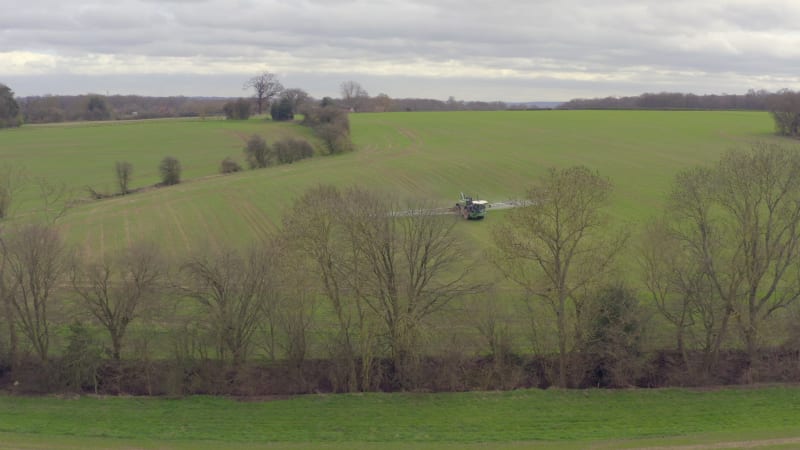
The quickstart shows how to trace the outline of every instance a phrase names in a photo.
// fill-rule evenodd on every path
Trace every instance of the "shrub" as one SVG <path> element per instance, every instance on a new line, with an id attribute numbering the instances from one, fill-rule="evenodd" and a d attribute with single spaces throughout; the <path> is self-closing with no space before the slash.
<path id="1" fill-rule="evenodd" d="M 322 139 L 329 154 L 334 154 L 341 153 L 352 150 L 353 146 L 350 137 L 350 129 L 348 116 L 346 112 L 334 106 L 325 106 L 321 107 L 309 108 L 305 113 L 303 123 L 312 127 L 317 135 Z"/>
<path id="2" fill-rule="evenodd" d="M 227 157 L 221 161 L 220 166 L 220 173 L 224 174 L 233 173 L 237 172 L 242 171 L 241 165 L 230 157 Z"/>
<path id="3" fill-rule="evenodd" d="M 69 328 L 68 344 L 62 359 L 61 370 L 65 387 L 77 391 L 82 391 L 91 389 L 97 392 L 98 384 L 98 372 L 102 363 L 102 350 L 100 345 L 92 336 L 88 328 L 79 322 L 74 322 Z"/>
<path id="4" fill-rule="evenodd" d="M 273 121 L 286 121 L 294 119 L 293 107 L 292 100 L 286 97 L 282 97 L 280 101 L 273 103 L 271 107 L 271 116 Z"/>
<path id="5" fill-rule="evenodd" d="M 20 109 L 19 105 L 14 98 L 14 92 L 7 86 L 0 83 L 0 128 L 11 127 L 19 127 L 22 123 L 22 118 L 20 114 Z"/>
<path id="6" fill-rule="evenodd" d="M 280 164 L 289 164 L 304 159 L 313 157 L 313 148 L 306 140 L 289 138 L 276 142 L 273 146 L 273 152 Z"/>
<path id="7" fill-rule="evenodd" d="M 590 357 L 590 371 L 584 384 L 592 386 L 609 387 L 609 386 L 622 387 L 632 385 L 642 366 L 641 352 L 643 320 L 636 293 L 622 283 L 612 283 L 602 287 L 593 294 L 590 307 L 590 318 L 588 323 L 586 340 L 583 344 L 583 352 Z"/>
<path id="8" fill-rule="evenodd" d="M 271 162 L 271 150 L 264 139 L 258 135 L 252 135 L 248 141 L 246 146 L 244 149 L 245 158 L 251 169 L 263 168 L 269 166 Z"/>
<path id="9" fill-rule="evenodd" d="M 167 156 L 162 160 L 159 166 L 159 171 L 161 175 L 163 185 L 174 185 L 180 183 L 181 167 L 180 162 L 176 158 Z"/>
<path id="10" fill-rule="evenodd" d="M 120 193 L 125 196 L 129 191 L 129 185 L 132 177 L 133 169 L 132 164 L 126 161 L 118 161 L 115 165 L 115 169 L 117 180 L 118 185 L 120 189 Z"/>
<path id="11" fill-rule="evenodd" d="M 227 119 L 232 120 L 246 120 L 250 118 L 251 114 L 251 103 L 246 99 L 241 98 L 234 101 L 228 102 L 223 106 L 223 110 Z"/>

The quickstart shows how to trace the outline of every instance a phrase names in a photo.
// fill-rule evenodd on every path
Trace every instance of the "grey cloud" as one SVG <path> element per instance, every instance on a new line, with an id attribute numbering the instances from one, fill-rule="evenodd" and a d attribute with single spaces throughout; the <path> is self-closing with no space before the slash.
<path id="1" fill-rule="evenodd" d="M 579 75 L 597 75 L 598 80 L 629 77 L 628 86 L 646 86 L 649 80 L 664 86 L 682 86 L 692 90 L 706 89 L 697 76 L 742 82 L 757 77 L 773 77 L 798 82 L 796 75 L 800 71 L 800 36 L 795 25 L 800 21 L 800 7 L 791 1 L 632 1 L 614 0 L 599 2 L 573 0 L 513 1 L 320 1 L 308 0 L 236 1 L 142 0 L 54 2 L 37 0 L 14 4 L 14 14 L 0 16 L 0 51 L 45 51 L 51 54 L 72 56 L 92 53 L 141 58 L 178 57 L 198 60 L 197 74 L 211 61 L 237 63 L 251 59 L 268 67 L 278 57 L 298 67 L 283 67 L 287 74 L 307 72 L 323 61 L 328 67 L 339 64 L 336 73 L 346 73 L 349 65 L 391 65 L 399 76 L 414 76 L 401 70 L 404 65 L 437 63 L 453 61 L 469 67 L 512 71 L 510 78 L 529 78 L 545 85 L 544 76 L 567 72 Z M 610 85 L 596 80 L 597 89 L 608 89 Z M 12 10 L 4 5 L 8 0 L 0 0 L 0 10 Z"/>

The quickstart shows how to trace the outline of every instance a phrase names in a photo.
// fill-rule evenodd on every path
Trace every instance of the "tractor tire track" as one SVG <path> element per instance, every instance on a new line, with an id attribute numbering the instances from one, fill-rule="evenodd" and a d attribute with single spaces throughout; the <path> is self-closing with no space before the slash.
<path id="1" fill-rule="evenodd" d="M 251 201 L 243 200 L 238 197 L 229 197 L 232 203 L 235 207 L 238 214 L 248 226 L 252 230 L 258 235 L 263 238 L 269 236 L 274 225 L 263 213 L 260 209 L 255 206 Z M 266 224 L 269 223 L 272 227 Z"/>
<path id="2" fill-rule="evenodd" d="M 800 437 L 795 438 L 785 438 L 743 441 L 725 442 L 710 444 L 696 444 L 672 446 L 642 447 L 634 450 L 703 450 L 726 449 L 733 449 L 756 448 L 771 446 L 786 446 L 796 444 L 800 444 Z"/>

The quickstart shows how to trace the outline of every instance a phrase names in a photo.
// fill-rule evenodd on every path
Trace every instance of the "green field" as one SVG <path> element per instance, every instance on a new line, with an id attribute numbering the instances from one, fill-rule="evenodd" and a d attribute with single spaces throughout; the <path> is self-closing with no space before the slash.
<path id="1" fill-rule="evenodd" d="M 283 213 L 304 190 L 319 183 L 358 184 L 402 198 L 422 200 L 434 206 L 451 206 L 461 190 L 492 201 L 522 197 L 527 186 L 548 167 L 584 164 L 609 177 L 616 186 L 611 212 L 619 221 L 636 223 L 658 213 L 675 172 L 694 165 L 714 163 L 724 151 L 772 136 L 772 119 L 764 112 L 543 111 L 367 114 L 350 115 L 356 152 L 227 176 L 216 174 L 219 161 L 229 155 L 240 159 L 245 139 L 256 132 L 271 142 L 286 136 L 302 136 L 315 142 L 308 129 L 296 124 L 264 121 L 171 120 L 32 126 L 0 131 L 0 161 L 24 168 L 31 178 L 43 177 L 54 183 L 62 182 L 85 199 L 84 187 L 114 191 L 113 162 L 124 159 L 134 164 L 134 188 L 156 184 L 158 160 L 170 154 L 183 162 L 185 182 L 173 187 L 149 190 L 129 196 L 79 203 L 59 223 L 71 241 L 98 255 L 140 238 L 156 240 L 175 258 L 198 249 L 248 243 L 278 228 Z M 519 391 L 499 393 L 421 394 L 383 394 L 308 396 L 267 402 L 198 397 L 179 400 L 134 398 L 78 399 L 0 397 L 0 448 L 215 448 L 235 446 L 245 448 L 627 448 L 697 444 L 752 440 L 778 449 L 800 446 L 800 388 L 770 387 L 765 389 L 589 391 Z M 485 241 L 492 223 L 503 220 L 503 212 L 490 212 L 485 222 L 459 222 L 458 231 Z M 24 219 L 37 208 L 31 180 L 18 197 L 17 218 Z"/>
<path id="2" fill-rule="evenodd" d="M 0 448 L 36 441 L 57 448 L 61 441 L 92 448 L 94 439 L 103 446 L 176 448 L 221 447 L 255 448 L 258 444 L 299 448 L 526 448 L 629 448 L 660 445 L 791 438 L 796 446 L 800 443 L 800 390 L 797 386 L 699 391 L 675 389 L 616 391 L 611 390 L 479 392 L 442 394 L 375 394 L 315 395 L 265 401 L 238 401 L 224 398 L 194 397 L 183 399 L 131 398 L 81 398 L 76 400 L 51 398 L 0 397 L 0 442 Z"/>
<path id="3" fill-rule="evenodd" d="M 161 241 L 177 256 L 199 245 L 215 247 L 228 242 L 243 244 L 276 228 L 284 211 L 303 190 L 319 183 L 332 183 L 342 186 L 359 184 L 404 198 L 430 202 L 438 206 L 452 206 L 460 190 L 473 193 L 491 201 L 522 197 L 527 186 L 547 167 L 584 164 L 609 177 L 616 185 L 612 214 L 625 221 L 639 221 L 656 213 L 676 171 L 693 165 L 713 163 L 727 149 L 744 146 L 756 139 L 771 139 L 772 125 L 769 114 L 754 112 L 562 111 L 534 112 L 473 112 L 362 114 L 350 115 L 357 152 L 228 176 L 215 175 L 220 160 L 228 155 L 240 158 L 244 139 L 257 132 L 271 141 L 294 134 L 312 139 L 308 128 L 259 120 L 240 122 L 216 120 L 168 120 L 80 124 L 53 126 L 31 126 L 0 132 L 0 156 L 3 162 L 25 167 L 29 175 L 67 184 L 82 198 L 86 184 L 101 190 L 114 191 L 113 164 L 119 159 L 134 163 L 134 188 L 158 182 L 156 166 L 165 155 L 173 155 L 183 162 L 185 183 L 178 186 L 83 204 L 71 210 L 62 223 L 70 239 L 96 251 L 116 248 L 140 236 Z M 17 210 L 22 217 L 35 206 L 35 191 L 29 185 Z M 478 237 L 486 237 L 487 225 L 463 223 L 462 229 Z M 502 214 L 489 214 L 489 222 Z"/>

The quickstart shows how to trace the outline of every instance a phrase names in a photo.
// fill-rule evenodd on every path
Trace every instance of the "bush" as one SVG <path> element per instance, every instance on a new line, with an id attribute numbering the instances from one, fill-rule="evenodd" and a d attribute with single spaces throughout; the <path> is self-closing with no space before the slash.
<path id="1" fill-rule="evenodd" d="M 313 148 L 306 140 L 288 138 L 277 142 L 273 146 L 273 152 L 280 164 L 289 164 L 304 159 L 313 157 Z"/>
<path id="2" fill-rule="evenodd" d="M 180 183 L 181 167 L 180 162 L 175 158 L 167 156 L 162 160 L 159 166 L 159 171 L 161 175 L 163 185 L 174 185 Z"/>
<path id="3" fill-rule="evenodd" d="M 102 350 L 100 345 L 92 336 L 87 327 L 77 321 L 69 326 L 69 335 L 67 339 L 68 344 L 62 359 L 61 371 L 65 387 L 79 392 L 91 389 L 97 392 L 98 384 L 98 372 L 102 364 Z"/>
<path id="4" fill-rule="evenodd" d="M 785 90 L 771 96 L 768 105 L 774 121 L 777 134 L 784 136 L 796 137 L 800 136 L 800 92 L 796 92 Z"/>
<path id="5" fill-rule="evenodd" d="M 132 164 L 126 161 L 117 161 L 115 165 L 115 171 L 119 188 L 122 195 L 126 195 L 129 191 L 129 185 L 132 177 L 133 169 Z"/>
<path id="6" fill-rule="evenodd" d="M 590 317 L 588 325 L 586 340 L 583 344 L 583 353 L 589 357 L 589 371 L 583 385 L 602 387 L 625 387 L 633 384 L 643 365 L 641 346 L 643 327 L 643 319 L 636 293 L 622 283 L 614 283 L 602 287 L 594 293 L 590 307 Z"/>
<path id="7" fill-rule="evenodd" d="M 220 166 L 220 173 L 225 174 L 233 173 L 237 172 L 242 171 L 241 165 L 230 157 L 227 157 L 221 161 Z"/>
<path id="8" fill-rule="evenodd" d="M 269 166 L 271 162 L 271 150 L 264 139 L 258 135 L 252 135 L 248 141 L 246 146 L 244 149 L 245 158 L 251 169 L 263 168 Z"/>
<path id="9" fill-rule="evenodd" d="M 329 154 L 337 154 L 352 150 L 353 146 L 350 137 L 350 129 L 348 116 L 346 112 L 334 106 L 325 106 L 306 109 L 303 123 L 312 127 L 317 135 L 322 139 Z"/>
<path id="10" fill-rule="evenodd" d="M 0 84 L 0 128 L 11 127 L 19 127 L 22 123 L 19 105 L 14 98 L 14 93 L 9 87 L 3 84 Z"/>
<path id="11" fill-rule="evenodd" d="M 273 103 L 271 107 L 271 116 L 273 121 L 283 121 L 292 120 L 294 117 L 292 100 L 286 97 L 282 97 L 280 101 Z"/>
<path id="12" fill-rule="evenodd" d="M 224 113 L 227 119 L 232 120 L 246 120 L 250 118 L 251 114 L 251 103 L 246 99 L 240 98 L 235 101 L 229 102 L 224 105 L 223 108 Z"/>

